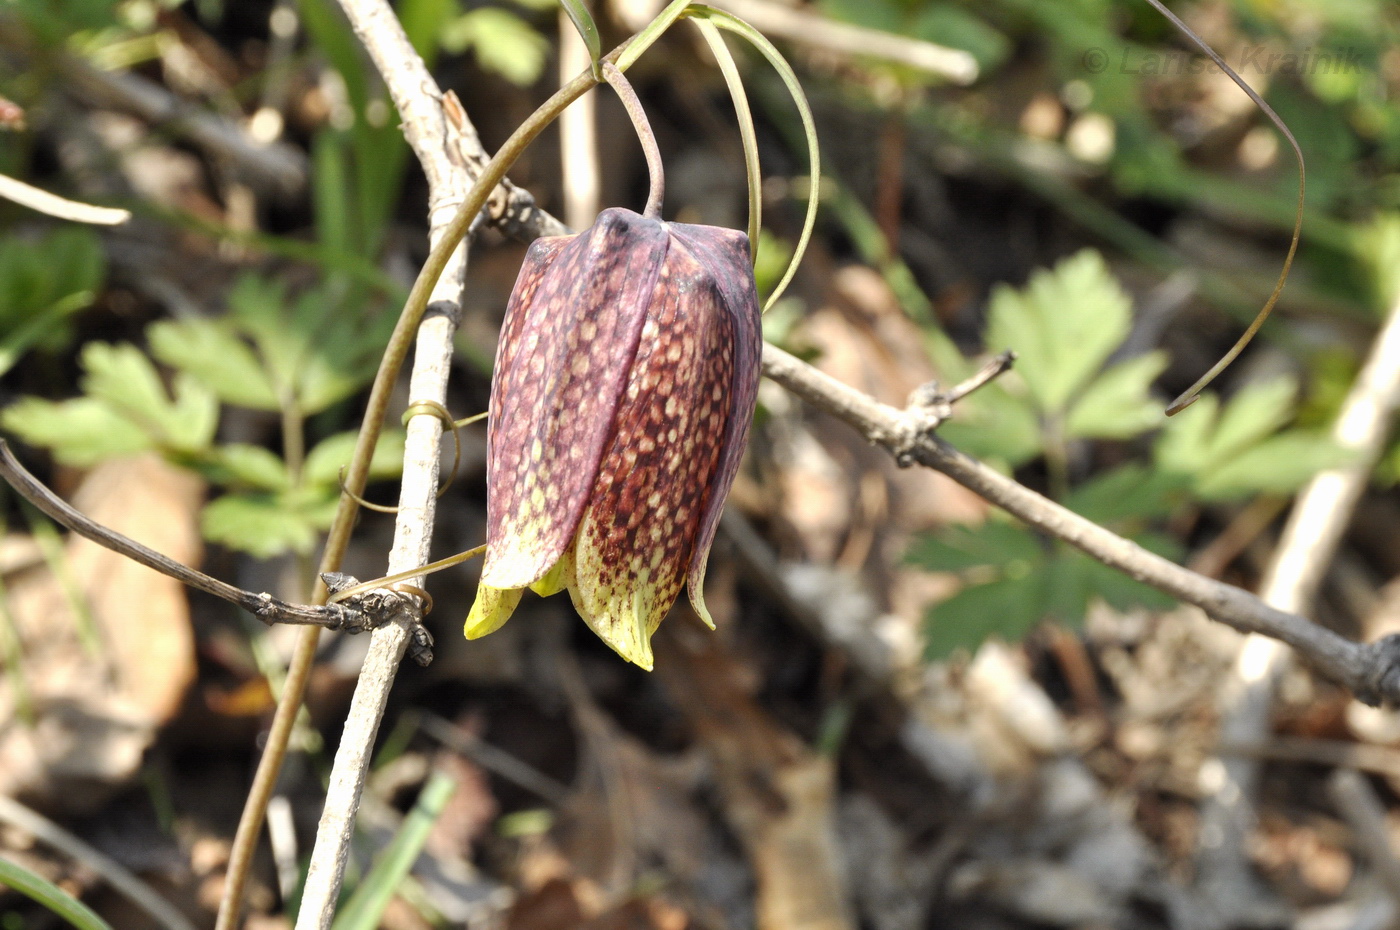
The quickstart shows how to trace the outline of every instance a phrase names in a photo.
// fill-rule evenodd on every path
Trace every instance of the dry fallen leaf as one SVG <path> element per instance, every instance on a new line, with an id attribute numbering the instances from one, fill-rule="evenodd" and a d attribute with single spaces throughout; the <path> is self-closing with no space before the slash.
<path id="1" fill-rule="evenodd" d="M 20 697 L 12 680 L 0 684 L 0 719 L 11 721 L 0 736 L 0 794 L 25 796 L 34 803 L 59 803 L 68 813 L 88 809 L 132 775 L 158 729 L 176 713 L 195 675 L 194 643 L 184 586 L 83 538 L 72 537 L 64 548 L 68 571 L 88 611 L 98 645 L 95 651 L 85 648 L 79 634 L 80 617 L 68 595 L 47 568 L 36 567 L 7 580 L 8 603 L 20 642 L 23 683 L 35 716 L 31 726 L 18 719 Z M 197 564 L 202 551 L 196 518 L 205 487 L 199 479 L 150 455 L 110 461 L 91 470 L 74 498 L 74 504 L 93 519 L 186 564 Z"/>

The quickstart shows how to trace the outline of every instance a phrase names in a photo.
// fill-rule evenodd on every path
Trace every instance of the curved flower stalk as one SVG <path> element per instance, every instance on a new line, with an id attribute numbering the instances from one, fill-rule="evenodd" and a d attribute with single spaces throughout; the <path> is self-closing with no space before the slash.
<path id="1" fill-rule="evenodd" d="M 537 240 L 530 248 L 509 304 L 495 363 L 488 440 L 488 547 L 479 591 L 464 628 L 469 640 L 495 631 L 511 616 L 526 586 L 545 596 L 565 590 L 588 625 L 621 656 L 648 670 L 653 666 L 650 639 L 684 585 L 700 618 L 712 626 L 702 592 L 707 557 L 722 508 L 740 464 L 756 402 L 761 352 L 760 316 L 746 234 L 722 228 L 670 223 L 622 209 L 608 209 L 583 234 Z"/>

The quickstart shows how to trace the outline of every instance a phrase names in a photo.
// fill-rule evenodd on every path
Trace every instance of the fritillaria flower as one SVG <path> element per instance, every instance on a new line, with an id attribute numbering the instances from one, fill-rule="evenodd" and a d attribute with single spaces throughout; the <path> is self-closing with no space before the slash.
<path id="1" fill-rule="evenodd" d="M 480 588 L 464 629 L 469 640 L 496 630 L 511 616 L 526 586 L 545 596 L 566 589 L 587 625 L 623 657 L 649 670 L 652 666 L 651 637 L 684 585 L 699 616 L 713 626 L 701 595 L 706 562 L 722 508 L 743 454 L 756 401 L 761 351 L 760 318 L 746 235 L 728 229 L 666 222 L 621 209 L 608 209 L 582 234 L 536 240 L 528 253 L 509 303 L 496 356 L 488 432 L 488 542 Z"/>

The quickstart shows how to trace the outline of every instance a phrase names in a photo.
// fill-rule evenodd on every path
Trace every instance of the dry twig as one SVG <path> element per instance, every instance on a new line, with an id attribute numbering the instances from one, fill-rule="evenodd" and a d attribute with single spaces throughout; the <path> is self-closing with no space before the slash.
<path id="1" fill-rule="evenodd" d="M 743 18 L 763 33 L 818 48 L 850 55 L 871 56 L 911 67 L 960 85 L 969 85 L 978 78 L 979 68 L 975 58 L 968 52 L 897 34 L 835 21 L 806 9 L 765 0 L 718 0 L 715 5 Z"/>
<path id="2" fill-rule="evenodd" d="M 1183 601 L 1201 608 L 1212 618 L 1244 632 L 1263 634 L 1293 646 L 1326 676 L 1346 687 L 1365 703 L 1400 702 L 1400 637 L 1389 637 L 1371 645 L 1349 641 L 1299 615 L 1277 609 L 1247 591 L 1196 574 L 1157 555 L 1064 508 L 949 445 L 931 432 L 947 415 L 945 410 L 917 405 L 902 411 L 886 405 L 820 372 L 773 345 L 766 345 L 763 356 L 764 374 L 820 408 L 846 421 L 869 440 L 888 449 L 901 465 L 921 464 L 943 473 L 1031 525 L 1078 548 L 1098 560 Z"/>
<path id="3" fill-rule="evenodd" d="M 1332 433 L 1334 441 L 1353 455 L 1348 465 L 1319 474 L 1300 492 L 1261 588 L 1261 599 L 1279 609 L 1296 612 L 1309 610 L 1388 434 L 1390 417 L 1400 400 L 1400 304 L 1398 300 L 1376 339 L 1369 356 L 1340 411 Z M 1254 802 L 1260 767 L 1257 758 L 1225 755 L 1205 761 L 1220 784 L 1202 803 L 1197 875 L 1203 876 L 1202 891 L 1226 919 L 1244 904 L 1253 885 L 1245 842 L 1255 822 Z M 1229 745 L 1262 742 L 1270 732 L 1275 685 L 1293 657 L 1290 649 L 1277 639 L 1253 634 L 1242 644 L 1230 677 L 1222 684 L 1220 741 Z"/>
<path id="4" fill-rule="evenodd" d="M 0 476 L 29 502 L 64 527 L 136 562 L 175 579 L 191 587 L 234 604 L 268 624 L 281 623 L 339 629 L 354 633 L 370 629 L 382 621 L 361 609 L 364 603 L 346 602 L 322 606 L 289 604 L 266 593 L 256 593 L 235 587 L 182 564 L 90 519 L 57 496 L 20 465 L 5 441 L 0 438 Z M 347 576 L 346 588 L 357 582 Z"/>
<path id="5" fill-rule="evenodd" d="M 115 225 L 127 222 L 132 214 L 124 209 L 97 206 L 65 199 L 8 176 L 0 175 L 0 196 L 26 207 L 61 219 L 82 223 L 102 225 Z"/>

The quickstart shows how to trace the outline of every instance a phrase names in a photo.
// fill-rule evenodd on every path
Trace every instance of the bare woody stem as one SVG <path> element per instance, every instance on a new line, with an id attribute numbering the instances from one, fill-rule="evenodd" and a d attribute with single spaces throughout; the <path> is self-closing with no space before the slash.
<path id="1" fill-rule="evenodd" d="M 251 613 L 266 623 L 287 623 L 339 629 L 359 630 L 365 628 L 365 621 L 355 612 L 342 605 L 298 605 L 285 602 L 266 593 L 256 593 L 233 586 L 182 564 L 92 520 L 58 497 L 20 464 L 4 440 L 0 440 L 0 476 L 30 503 L 61 525 L 79 535 L 191 587 L 231 603 Z"/>
<path id="2" fill-rule="evenodd" d="M 1066 541 L 1101 562 L 1198 608 L 1214 619 L 1243 632 L 1261 633 L 1291 645 L 1325 676 L 1351 690 L 1358 699 L 1370 704 L 1400 704 L 1400 635 L 1365 644 L 1349 641 L 1297 614 L 1275 609 L 1250 593 L 1183 568 L 1057 504 L 949 445 L 931 432 L 938 420 L 922 408 L 896 409 L 834 379 L 767 343 L 763 355 L 764 374 L 814 405 L 844 420 L 870 441 L 886 447 L 901 465 L 920 464 L 941 472 L 1048 535 Z"/>
<path id="3" fill-rule="evenodd" d="M 645 155 L 650 179 L 648 196 L 643 215 L 651 219 L 660 219 L 665 190 L 664 167 L 656 140 L 643 106 L 630 83 L 612 61 L 605 61 L 602 66 L 603 77 L 617 94 L 633 124 Z"/>

